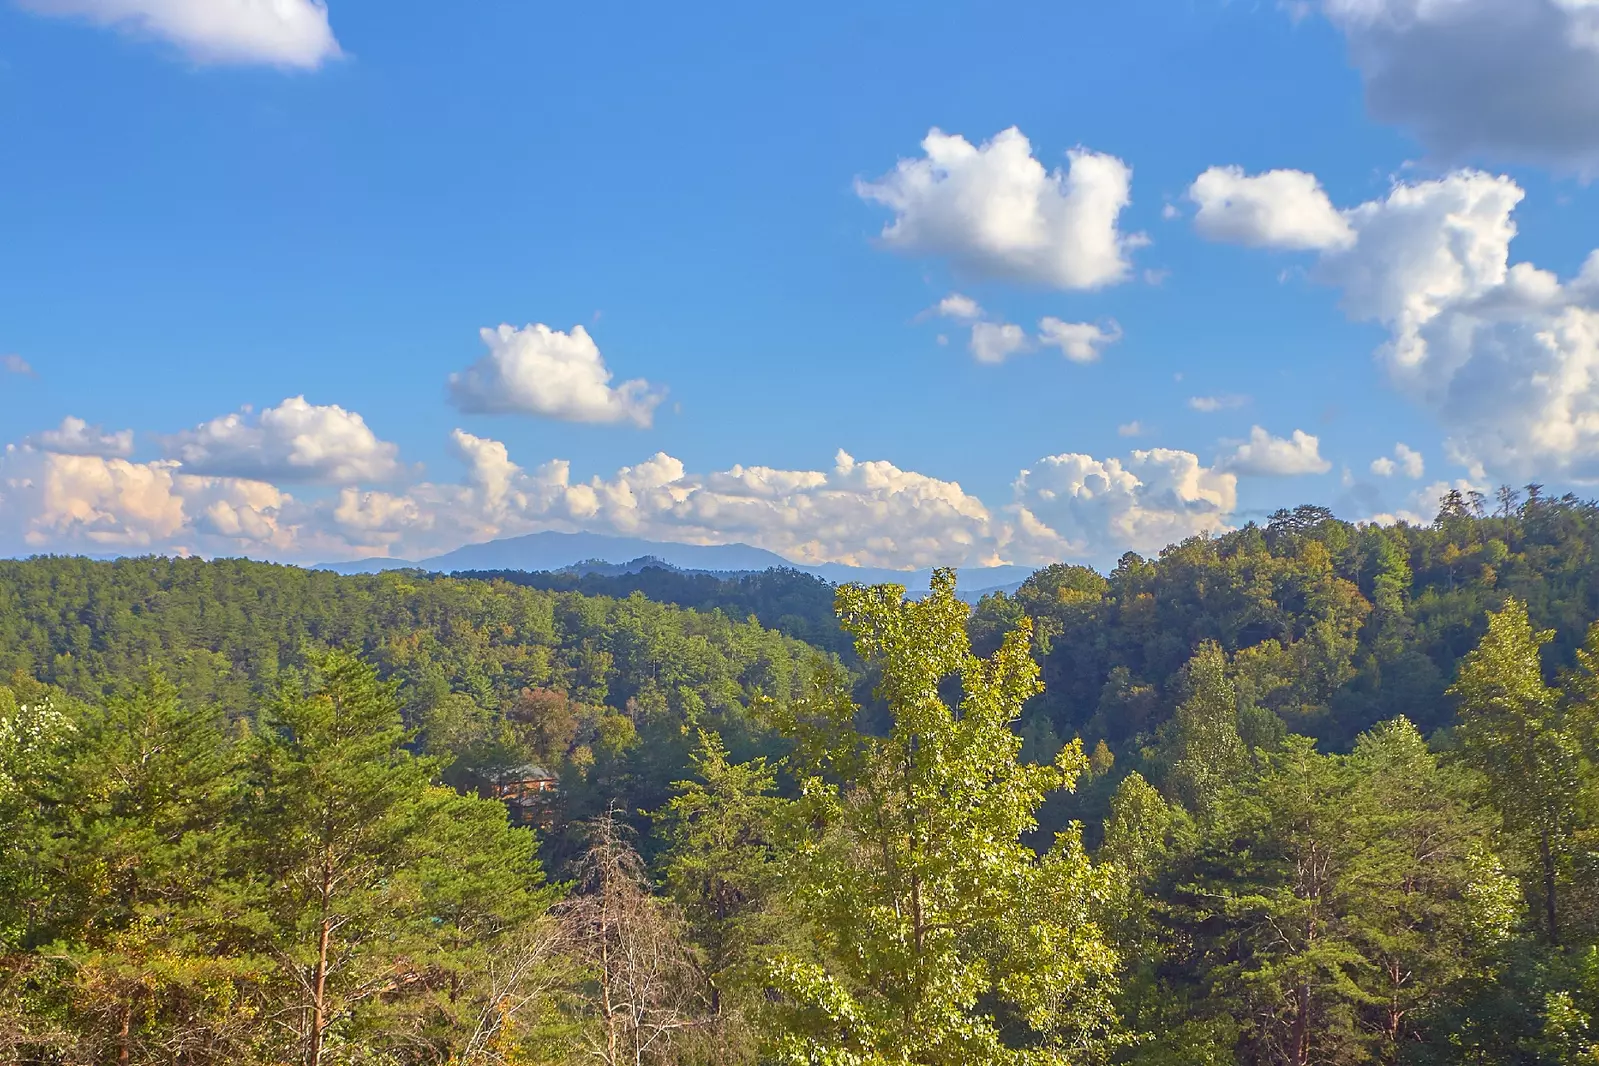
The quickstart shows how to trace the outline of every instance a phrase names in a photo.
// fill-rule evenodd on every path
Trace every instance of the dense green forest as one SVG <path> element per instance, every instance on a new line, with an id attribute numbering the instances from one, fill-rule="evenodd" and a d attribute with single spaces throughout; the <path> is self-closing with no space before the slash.
<path id="1" fill-rule="evenodd" d="M 853 652 L 852 643 L 839 627 L 833 612 L 834 586 L 819 577 L 794 569 L 772 569 L 764 572 L 727 575 L 683 571 L 661 565 L 644 565 L 631 572 L 609 573 L 597 569 L 557 571 L 459 571 L 451 576 L 464 579 L 497 580 L 553 591 L 579 592 L 586 595 L 625 598 L 637 592 L 649 599 L 701 611 L 719 610 L 733 618 L 754 618 L 765 626 L 846 657 Z"/>
<path id="2" fill-rule="evenodd" d="M 1144 1066 L 1395 1063 L 1560 1066 L 1599 1061 L 1599 506 L 1530 489 L 1489 500 L 1449 495 L 1432 526 L 1355 527 L 1311 506 L 1099 572 L 1057 565 L 970 608 L 944 572 L 919 602 L 893 587 L 829 589 L 786 571 L 728 581 L 696 575 L 336 575 L 240 561 L 33 559 L 0 566 L 0 1055 L 24 1063 L 447 1063 L 1140 1064 Z M 502 772 L 534 761 L 559 775 L 560 787 L 537 829 L 513 827 L 492 789 Z"/>
<path id="3" fill-rule="evenodd" d="M 448 760 L 445 779 L 461 788 L 480 788 L 501 769 L 534 761 L 559 769 L 574 820 L 622 795 L 629 810 L 656 807 L 685 769 L 695 729 L 713 729 L 740 753 L 771 743 L 748 710 L 755 696 L 784 700 L 801 689 L 814 666 L 815 649 L 748 621 L 669 607 L 638 596 L 613 599 L 401 572 L 350 577 L 246 561 L 145 558 L 98 563 L 72 557 L 0 563 L 0 675 L 32 678 L 90 702 L 127 693 L 155 668 L 188 705 L 214 708 L 231 721 L 251 721 L 329 649 L 351 651 L 393 685 L 416 751 Z"/>

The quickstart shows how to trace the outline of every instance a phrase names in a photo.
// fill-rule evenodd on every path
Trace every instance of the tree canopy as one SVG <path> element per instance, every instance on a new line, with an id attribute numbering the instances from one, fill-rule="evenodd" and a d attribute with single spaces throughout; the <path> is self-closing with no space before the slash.
<path id="1" fill-rule="evenodd" d="M 30 1064 L 647 1064 L 1289 1066 L 1364 1064 L 1599 1064 L 1599 508 L 1573 499 L 1503 492 L 1496 513 L 1465 495 L 1445 499 L 1432 526 L 1353 527 L 1311 506 L 1099 572 L 1060 564 L 969 609 L 944 571 L 921 600 L 892 585 L 827 589 L 836 625 L 824 626 L 812 578 L 608 574 L 610 597 L 582 578 L 485 580 L 407 572 L 351 577 L 241 561 L 37 559 L 0 563 L 0 1057 Z"/>

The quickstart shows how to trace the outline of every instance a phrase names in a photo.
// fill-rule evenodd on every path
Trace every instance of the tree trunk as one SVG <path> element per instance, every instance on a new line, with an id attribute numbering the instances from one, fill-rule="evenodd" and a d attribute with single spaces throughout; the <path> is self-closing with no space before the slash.
<path id="1" fill-rule="evenodd" d="M 130 1059 L 131 1025 L 132 1013 L 132 1002 L 131 997 L 122 1004 L 118 1034 L 118 1061 L 121 1066 L 128 1066 Z"/>
<path id="2" fill-rule="evenodd" d="M 1560 944 L 1557 920 L 1556 873 L 1550 831 L 1546 826 L 1541 832 L 1540 841 L 1540 853 L 1543 869 L 1544 906 L 1550 943 L 1556 946 Z"/>
<path id="3" fill-rule="evenodd" d="M 327 966 L 331 928 L 331 919 L 325 916 L 320 925 L 318 941 L 318 953 L 313 978 L 313 1013 L 309 1047 L 307 1056 L 308 1066 L 319 1066 L 323 1048 L 325 1027 L 327 1023 L 325 992 L 326 988 Z"/>
<path id="4" fill-rule="evenodd" d="M 1314 997 L 1313 985 L 1307 980 L 1296 990 L 1297 1006 L 1291 1053 L 1293 1066 L 1308 1066 L 1311 1060 L 1311 1049 L 1313 1040 L 1311 1020 Z M 1309 904 L 1305 927 L 1305 950 L 1309 950 L 1317 942 L 1319 934 L 1319 917 L 1317 903 L 1325 889 L 1325 879 L 1320 864 L 1319 849 L 1312 849 L 1308 864 L 1301 874 L 1304 895 Z"/>
<path id="5" fill-rule="evenodd" d="M 1293 1066 L 1308 1066 L 1310 1059 L 1310 1028 L 1311 992 L 1310 986 L 1306 983 L 1296 993 L 1298 1010 L 1293 1029 L 1291 1052 Z"/>
<path id="6" fill-rule="evenodd" d="M 1388 969 L 1391 991 L 1388 1007 L 1387 1035 L 1388 1045 L 1384 1058 L 1391 1062 L 1397 1053 L 1405 1011 L 1400 1007 L 1400 990 L 1405 978 L 1398 960 L 1390 961 Z"/>
<path id="7" fill-rule="evenodd" d="M 312 982 L 313 1007 L 311 1028 L 307 1059 L 308 1066 L 320 1066 L 324 1043 L 325 1030 L 328 1023 L 326 999 L 326 984 L 328 973 L 328 961 L 333 921 L 331 911 L 334 877 L 334 865 L 330 846 L 324 850 L 320 890 L 320 910 L 321 918 L 318 933 L 317 955 Z"/>
<path id="8" fill-rule="evenodd" d="M 608 915 L 602 910 L 599 938 L 601 955 L 600 977 L 601 1011 L 606 1031 L 606 1052 L 604 1060 L 606 1066 L 619 1066 L 621 1061 L 618 1028 L 617 1011 L 612 1001 L 612 988 L 614 977 L 610 957 L 610 931 Z"/>

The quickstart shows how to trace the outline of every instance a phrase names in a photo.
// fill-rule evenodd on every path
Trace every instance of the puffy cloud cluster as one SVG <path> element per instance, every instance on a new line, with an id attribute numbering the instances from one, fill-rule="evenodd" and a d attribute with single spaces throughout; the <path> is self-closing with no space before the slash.
<path id="1" fill-rule="evenodd" d="M 48 16 L 74 17 L 169 41 L 198 62 L 224 64 L 259 64 L 313 69 L 341 54 L 323 0 L 19 0 L 24 8 Z"/>
<path id="2" fill-rule="evenodd" d="M 587 530 L 684 543 L 751 543 L 805 563 L 830 562 L 904 568 L 941 564 L 1039 563 L 1065 558 L 1104 562 L 1130 547 L 1151 552 L 1178 538 L 1225 529 L 1236 504 L 1236 475 L 1182 451 L 1136 451 L 1125 460 L 1072 455 L 1047 456 L 1015 478 L 1012 500 L 996 511 L 954 482 L 839 451 L 828 469 L 796 470 L 744 465 L 698 474 L 663 452 L 607 476 L 576 477 L 563 459 L 525 468 L 513 460 L 504 444 L 457 429 L 450 447 L 465 472 L 457 479 L 382 488 L 354 481 L 297 497 L 265 477 L 198 473 L 182 455 L 144 462 L 118 455 L 52 451 L 52 439 L 67 445 L 98 432 L 72 419 L 56 438 L 44 434 L 0 452 L 0 552 L 69 551 L 104 553 L 143 551 L 255 556 L 300 561 L 373 556 L 424 558 L 472 542 L 545 530 Z M 198 437 L 214 447 L 190 453 L 229 469 L 212 434 Z"/>
<path id="3" fill-rule="evenodd" d="M 1054 317 L 1047 316 L 1040 320 L 1038 341 L 1041 345 L 1057 347 L 1065 357 L 1073 362 L 1088 363 L 1099 360 L 1103 348 L 1120 340 L 1122 335 L 1119 325 L 1112 320 L 1103 326 L 1093 323 L 1070 323 Z"/>
<path id="4" fill-rule="evenodd" d="M 1395 444 L 1393 457 L 1384 456 L 1372 461 L 1370 468 L 1371 472 L 1382 477 L 1391 477 L 1397 472 L 1402 472 L 1407 478 L 1418 479 L 1424 475 L 1425 463 L 1422 454 L 1401 442 Z"/>
<path id="5" fill-rule="evenodd" d="M 1525 194 L 1512 180 L 1475 171 L 1458 171 L 1438 180 L 1396 185 L 1385 198 L 1364 203 L 1346 213 L 1357 233 L 1355 242 L 1324 255 L 1318 277 L 1343 289 L 1346 308 L 1357 318 L 1382 322 L 1394 330 L 1394 342 L 1387 354 L 1395 371 L 1415 370 L 1428 360 L 1424 329 L 1450 308 L 1461 307 L 1502 288 L 1509 279 L 1509 246 L 1517 231 L 1511 216 Z"/>
<path id="6" fill-rule="evenodd" d="M 1095 289 L 1127 280 L 1133 270 L 1129 254 L 1146 241 L 1142 236 L 1121 233 L 1118 218 L 1131 201 L 1131 169 L 1118 158 L 1078 148 L 1068 153 L 1068 169 L 1048 171 L 1033 155 L 1029 140 L 1014 126 L 976 147 L 961 136 L 932 129 L 922 143 L 923 157 L 901 160 L 893 171 L 874 182 L 857 181 L 857 194 L 891 209 L 895 216 L 880 235 L 885 245 L 900 252 L 947 257 L 958 270 L 976 275 L 1031 282 L 1062 289 Z"/>
<path id="7" fill-rule="evenodd" d="M 1276 438 L 1259 425 L 1252 427 L 1249 440 L 1241 443 L 1219 463 L 1220 468 L 1239 475 L 1261 477 L 1293 476 L 1325 473 L 1331 469 L 1331 464 L 1319 455 L 1319 438 L 1296 429 L 1289 438 Z"/>
<path id="8" fill-rule="evenodd" d="M 6 452 L 0 488 L 0 521 L 10 527 L 6 531 L 34 547 L 70 547 L 83 544 L 105 547 L 146 547 L 164 542 L 182 529 L 186 521 L 183 506 L 174 486 L 176 463 L 136 464 L 122 459 L 50 453 L 12 446 Z"/>
<path id="9" fill-rule="evenodd" d="M 407 552 L 447 550 L 461 543 L 546 529 L 595 531 L 684 543 L 752 543 L 800 562 L 835 562 L 879 566 L 911 566 L 992 561 L 997 541 L 994 519 L 982 502 L 954 483 L 903 470 L 888 462 L 861 462 L 840 450 L 830 471 L 799 471 L 740 465 L 707 474 L 690 474 L 678 459 L 661 452 L 608 478 L 573 479 L 567 462 L 555 460 L 528 471 L 511 461 L 504 445 L 457 430 L 452 443 L 469 470 L 460 485 L 423 484 L 402 495 L 348 491 L 341 496 L 335 517 L 340 529 L 359 542 L 384 541 Z"/>
<path id="10" fill-rule="evenodd" d="M 1187 537 L 1224 531 L 1237 502 L 1237 478 L 1233 473 L 1203 466 L 1196 455 L 1183 451 L 1156 449 L 1133 452 L 1125 462 L 1115 458 L 1102 460 L 1078 453 L 1046 457 L 1022 472 L 1015 484 L 1016 525 L 1013 556 L 1027 562 L 1102 556 L 1113 544 L 1148 554 Z"/>
<path id="11" fill-rule="evenodd" d="M 337 406 L 316 406 L 296 396 L 254 415 L 247 411 L 225 416 L 163 439 L 168 457 L 152 461 L 134 461 L 134 434 L 129 430 L 110 432 L 69 415 L 58 427 L 32 435 L 0 452 L 0 551 L 78 551 L 101 553 L 145 550 L 182 553 L 241 554 L 300 560 L 336 555 L 380 553 L 385 543 L 348 537 L 331 523 L 320 501 L 296 499 L 278 483 L 342 484 L 392 480 L 403 474 L 396 445 L 377 439 L 360 415 Z"/>
<path id="12" fill-rule="evenodd" d="M 290 398 L 254 417 L 248 410 L 223 416 L 165 439 L 169 456 L 179 460 L 187 473 L 236 478 L 326 484 L 389 480 L 401 474 L 397 445 L 379 439 L 359 414 L 336 405 L 312 405 L 303 396 Z"/>
<path id="13" fill-rule="evenodd" d="M 1123 334 L 1114 319 L 1102 325 L 1093 323 L 1070 323 L 1049 315 L 1041 319 L 1036 337 L 1030 336 L 1022 326 L 992 319 L 976 301 L 960 293 L 950 293 L 932 309 L 931 313 L 968 324 L 970 329 L 969 349 L 979 363 L 997 364 L 1016 354 L 1031 351 L 1038 347 L 1056 347 L 1069 360 L 1081 363 L 1097 362 L 1104 348 L 1119 341 Z"/>
<path id="14" fill-rule="evenodd" d="M 1342 290 L 1344 308 L 1354 319 L 1381 323 L 1390 333 L 1379 355 L 1397 386 L 1432 412 L 1447 430 L 1449 454 L 1472 470 L 1506 477 L 1561 477 L 1581 481 L 1599 480 L 1599 253 L 1591 257 L 1577 276 L 1565 281 L 1528 263 L 1510 262 L 1510 246 L 1517 232 L 1513 214 L 1525 193 L 1511 178 L 1462 169 L 1436 179 L 1396 184 L 1385 196 L 1340 212 L 1354 237 L 1322 248 L 1312 277 Z M 1267 210 L 1254 233 L 1280 232 Z M 1281 247 L 1303 247 L 1302 243 L 1260 240 Z"/>
<path id="15" fill-rule="evenodd" d="M 292 524 L 293 499 L 272 484 L 244 479 L 214 478 L 183 473 L 180 463 L 170 460 L 141 463 L 118 457 L 56 453 L 29 446 L 12 445 L 0 457 L 0 546 L 7 550 L 104 553 L 151 551 L 295 556 L 343 545 Z"/>
<path id="16" fill-rule="evenodd" d="M 37 449 L 67 455 L 114 457 L 128 457 L 134 451 L 134 434 L 131 429 L 106 433 L 101 426 L 90 426 L 85 420 L 67 415 L 57 428 L 44 431 L 26 439 L 26 444 Z"/>
<path id="17" fill-rule="evenodd" d="M 592 337 L 580 324 L 567 333 L 534 323 L 518 330 L 508 325 L 479 331 L 488 351 L 479 361 L 449 379 L 450 396 L 456 407 L 467 413 L 523 413 L 576 422 L 601 423 L 629 422 L 647 428 L 664 395 L 644 380 L 631 380 L 612 387 L 612 375 Z"/>
<path id="18" fill-rule="evenodd" d="M 1320 11 L 1347 37 L 1351 55 L 1364 80 L 1369 110 L 1378 118 L 1412 129 L 1433 151 L 1454 158 L 1479 157 L 1550 164 L 1589 173 L 1599 161 L 1599 5 L 1590 0 L 1317 0 Z"/>
<path id="19" fill-rule="evenodd" d="M 1210 239 L 1246 245 L 1313 250 L 1346 246 L 1354 237 L 1348 221 L 1334 207 L 1315 176 L 1294 170 L 1276 170 L 1248 177 L 1240 167 L 1214 167 L 1201 174 L 1190 187 L 1187 197 L 1198 206 L 1193 225 L 1200 233 Z"/>

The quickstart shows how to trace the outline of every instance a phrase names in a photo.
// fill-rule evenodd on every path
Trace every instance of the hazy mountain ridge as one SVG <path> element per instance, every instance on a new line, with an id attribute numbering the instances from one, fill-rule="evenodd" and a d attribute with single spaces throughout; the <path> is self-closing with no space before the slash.
<path id="1" fill-rule="evenodd" d="M 801 564 L 769 551 L 741 543 L 722 545 L 690 545 L 588 533 L 543 532 L 467 546 L 422 560 L 376 558 L 319 564 L 312 567 L 344 574 L 371 573 L 412 567 L 434 572 L 509 570 L 552 571 L 602 564 L 625 569 L 654 564 L 681 571 L 726 574 L 757 572 L 775 568 L 794 569 L 836 583 L 898 583 L 912 592 L 926 592 L 933 568 L 908 571 L 840 564 Z M 962 594 L 970 597 L 999 588 L 1014 589 L 1033 572 L 1034 567 L 1006 565 L 961 569 Z"/>

